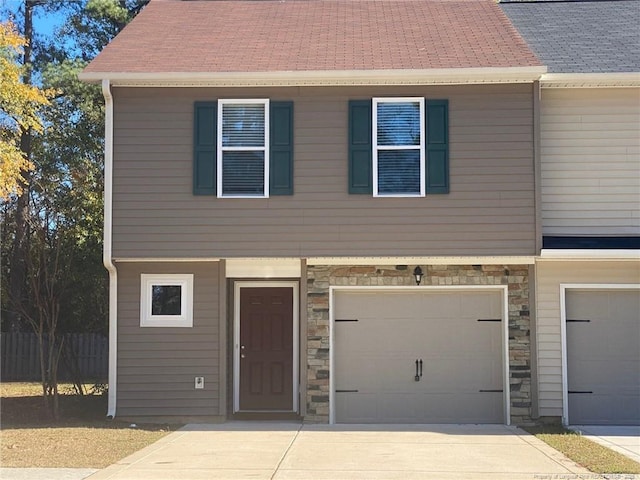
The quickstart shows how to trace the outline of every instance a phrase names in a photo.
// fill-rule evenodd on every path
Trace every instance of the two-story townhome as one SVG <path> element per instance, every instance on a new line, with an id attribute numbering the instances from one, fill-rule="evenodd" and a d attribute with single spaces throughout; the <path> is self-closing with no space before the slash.
<path id="1" fill-rule="evenodd" d="M 539 78 L 547 71 L 493 0 L 323 0 L 207 1 L 153 0 L 80 75 L 83 80 L 101 82 L 106 101 L 105 228 L 104 260 L 110 275 L 110 357 L 109 416 L 154 418 L 183 417 L 221 421 L 228 418 L 299 418 L 314 422 L 373 423 L 519 423 L 531 421 L 533 412 L 532 355 L 533 271 L 542 236 L 537 219 L 536 173 Z"/>
<path id="2" fill-rule="evenodd" d="M 538 399 L 536 414 L 542 417 L 561 417 L 564 424 L 640 424 L 640 1 L 502 2 L 501 7 L 549 71 L 541 79 L 540 177 L 543 248 L 536 262 L 536 343 Z"/>

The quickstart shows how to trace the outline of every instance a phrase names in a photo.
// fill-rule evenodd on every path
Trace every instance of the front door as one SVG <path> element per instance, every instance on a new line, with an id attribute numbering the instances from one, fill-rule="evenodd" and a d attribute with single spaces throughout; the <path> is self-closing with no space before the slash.
<path id="1" fill-rule="evenodd" d="M 240 287 L 239 318 L 239 411 L 294 411 L 293 393 L 294 349 L 293 320 L 294 304 L 293 287 Z"/>

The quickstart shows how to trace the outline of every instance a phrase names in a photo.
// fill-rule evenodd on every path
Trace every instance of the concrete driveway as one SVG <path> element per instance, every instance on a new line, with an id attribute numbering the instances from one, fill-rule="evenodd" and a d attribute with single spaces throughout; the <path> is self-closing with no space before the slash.
<path id="1" fill-rule="evenodd" d="M 89 480 L 131 480 L 266 479 L 283 480 L 306 479 L 320 480 L 361 479 L 436 479 L 531 480 L 547 478 L 577 478 L 588 472 L 532 436 L 517 428 L 498 425 L 304 425 L 289 423 L 230 422 L 218 425 L 189 425 L 125 459 L 90 476 Z"/>

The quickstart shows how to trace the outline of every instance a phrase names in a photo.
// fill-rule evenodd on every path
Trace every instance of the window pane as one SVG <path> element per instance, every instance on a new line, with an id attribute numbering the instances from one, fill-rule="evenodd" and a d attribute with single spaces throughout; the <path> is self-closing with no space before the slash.
<path id="1" fill-rule="evenodd" d="M 223 153 L 222 165 L 223 175 L 222 186 L 223 194 L 234 195 L 264 195 L 264 170 L 265 166 L 264 161 L 265 155 L 263 151 L 227 151 Z"/>
<path id="2" fill-rule="evenodd" d="M 182 314 L 181 297 L 182 287 L 179 285 L 152 285 L 152 315 L 167 315 L 178 316 Z"/>
<path id="3" fill-rule="evenodd" d="M 223 147 L 240 147 L 244 146 L 257 147 L 265 146 L 265 104 L 223 104 L 222 119 L 222 141 Z"/>
<path id="4" fill-rule="evenodd" d="M 420 104 L 417 102 L 401 102 L 396 103 L 377 103 L 377 143 L 381 146 L 389 146 L 420 145 Z"/>
<path id="5" fill-rule="evenodd" d="M 378 152 L 378 194 L 420 194 L 420 150 L 383 150 Z"/>

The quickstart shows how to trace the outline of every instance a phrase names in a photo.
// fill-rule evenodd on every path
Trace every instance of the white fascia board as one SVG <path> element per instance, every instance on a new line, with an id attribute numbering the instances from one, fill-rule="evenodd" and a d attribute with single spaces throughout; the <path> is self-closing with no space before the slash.
<path id="1" fill-rule="evenodd" d="M 311 257 L 307 259 L 307 265 L 406 265 L 494 265 L 498 264 L 502 265 L 506 264 L 515 265 L 533 265 L 535 262 L 535 256 L 495 256 L 453 257 L 448 257 Z"/>
<path id="2" fill-rule="evenodd" d="M 640 72 L 621 72 L 619 73 L 548 73 L 541 76 L 540 83 L 542 88 L 587 88 L 610 87 L 640 87 Z"/>
<path id="3" fill-rule="evenodd" d="M 183 263 L 214 262 L 218 262 L 222 259 L 219 257 L 200 257 L 196 258 L 178 257 L 114 257 L 113 260 L 116 263 L 166 263 L 179 262 Z"/>
<path id="4" fill-rule="evenodd" d="M 632 260 L 636 261 L 640 260 L 640 250 L 636 249 L 549 249 L 541 249 L 540 260 L 555 260 L 559 259 L 566 260 Z"/>
<path id="5" fill-rule="evenodd" d="M 89 82 L 97 82 L 107 78 L 115 86 L 184 87 L 259 87 L 282 86 L 339 86 L 362 85 L 443 85 L 495 83 L 530 83 L 539 79 L 547 71 L 547 67 L 531 67 L 426 69 L 362 70 L 334 71 L 293 71 L 271 72 L 156 72 L 152 73 L 106 72 L 81 72 L 78 79 Z"/>

